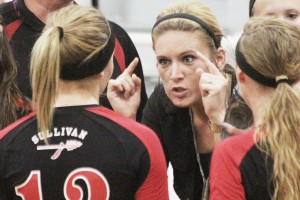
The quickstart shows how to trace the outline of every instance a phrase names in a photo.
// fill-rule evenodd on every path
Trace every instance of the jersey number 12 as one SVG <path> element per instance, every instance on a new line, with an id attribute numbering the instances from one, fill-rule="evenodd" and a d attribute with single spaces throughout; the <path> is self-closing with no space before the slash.
<path id="1" fill-rule="evenodd" d="M 108 200 L 110 191 L 109 190 L 109 186 L 107 181 L 105 177 L 98 171 L 92 168 L 78 168 L 70 173 L 67 177 L 64 184 L 64 193 L 65 199 L 70 200 L 81 200 L 83 197 L 83 192 L 79 185 L 75 185 L 75 181 L 80 179 L 84 181 L 88 188 L 88 199 L 90 200 L 94 199 L 103 200 Z M 25 182 L 20 185 L 15 187 L 16 194 L 24 200 L 33 200 L 31 199 L 39 200 L 43 200 L 43 197 L 41 183 L 41 173 L 37 170 L 33 170 L 28 177 Z"/>

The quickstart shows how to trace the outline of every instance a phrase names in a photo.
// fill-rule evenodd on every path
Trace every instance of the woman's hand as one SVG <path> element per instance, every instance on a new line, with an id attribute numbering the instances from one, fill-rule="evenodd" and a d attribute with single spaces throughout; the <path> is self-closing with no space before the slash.
<path id="1" fill-rule="evenodd" d="M 249 132 L 249 130 L 253 128 L 251 125 L 249 128 L 245 129 L 241 129 L 237 128 L 234 126 L 228 123 L 225 123 L 224 121 L 223 126 L 225 130 L 229 135 L 230 136 L 234 136 L 244 134 L 244 133 Z"/>
<path id="2" fill-rule="evenodd" d="M 207 116 L 212 123 L 217 124 L 222 124 L 224 120 L 226 112 L 226 106 L 228 95 L 228 89 L 227 85 L 228 81 L 215 65 L 207 58 L 201 53 L 197 51 L 197 56 L 207 69 L 207 72 L 203 71 L 204 70 L 200 68 L 195 71 L 199 74 L 200 78 L 199 85 L 202 97 L 203 105 Z"/>
<path id="3" fill-rule="evenodd" d="M 111 79 L 108 84 L 107 96 L 112 107 L 114 111 L 124 116 L 135 120 L 137 111 L 140 104 L 141 98 L 141 79 L 134 74 L 133 73 L 139 61 L 136 57 L 131 63 L 117 79 Z"/>

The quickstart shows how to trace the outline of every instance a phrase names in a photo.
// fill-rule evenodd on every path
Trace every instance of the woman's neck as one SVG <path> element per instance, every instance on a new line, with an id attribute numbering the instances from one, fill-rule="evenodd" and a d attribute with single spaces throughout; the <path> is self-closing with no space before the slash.
<path id="1" fill-rule="evenodd" d="M 57 97 L 56 100 L 55 106 L 57 107 L 72 106 L 82 105 L 99 104 L 99 92 L 96 92 L 100 90 L 95 90 L 93 91 L 84 89 L 76 88 L 77 89 L 71 88 L 66 88 L 60 87 L 60 89 Z"/>
<path id="2" fill-rule="evenodd" d="M 70 5 L 74 2 L 71 0 L 24 0 L 26 7 L 38 18 L 43 22 L 45 23 L 48 15 L 49 14 L 59 9 L 68 5 Z"/>
<path id="3" fill-rule="evenodd" d="M 249 91 L 256 91 L 248 94 L 252 94 L 247 96 L 247 103 L 250 108 L 251 108 L 253 116 L 254 124 L 255 127 L 259 125 L 260 124 L 264 113 L 263 109 L 264 109 L 267 102 L 269 101 L 272 94 L 274 90 L 274 88 L 262 87 L 261 88 L 258 87 Z"/>
<path id="4" fill-rule="evenodd" d="M 211 133 L 208 123 L 208 119 L 205 113 L 204 109 L 199 109 L 193 110 L 192 108 L 193 119 L 192 123 L 194 127 L 194 131 L 197 147 L 198 153 L 207 153 L 212 151 L 215 144 L 214 134 Z"/>
<path id="5" fill-rule="evenodd" d="M 206 120 L 208 120 L 206 115 L 204 107 L 202 101 L 200 101 L 190 106 L 191 110 L 193 114 L 194 118 L 196 118 L 201 121 L 204 120 L 208 121 Z"/>
<path id="6" fill-rule="evenodd" d="M 71 106 L 86 105 L 99 104 L 99 99 L 97 99 L 91 96 L 87 97 L 82 96 L 77 94 L 72 95 L 68 94 L 61 94 L 60 96 L 59 94 L 56 100 L 55 107 L 62 107 Z"/>

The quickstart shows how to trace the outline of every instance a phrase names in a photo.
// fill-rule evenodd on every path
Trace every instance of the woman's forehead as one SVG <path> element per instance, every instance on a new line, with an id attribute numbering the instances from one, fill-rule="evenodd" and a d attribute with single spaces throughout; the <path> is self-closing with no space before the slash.
<path id="1" fill-rule="evenodd" d="M 300 11 L 300 0 L 260 0 L 256 0 L 253 11 L 254 11 L 254 15 L 263 15 L 281 13 L 291 10 L 296 10 Z"/>
<path id="2" fill-rule="evenodd" d="M 178 54 L 189 51 L 198 51 L 201 49 L 209 48 L 206 44 L 205 39 L 199 31 L 167 31 L 156 38 L 155 43 L 155 52 L 158 54 L 162 53 L 163 54 L 168 53 L 175 52 Z"/>

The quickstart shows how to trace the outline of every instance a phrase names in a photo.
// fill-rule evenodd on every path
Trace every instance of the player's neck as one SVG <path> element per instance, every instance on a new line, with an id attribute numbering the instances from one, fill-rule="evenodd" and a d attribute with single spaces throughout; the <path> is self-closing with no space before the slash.
<path id="1" fill-rule="evenodd" d="M 90 87 L 90 85 L 84 85 L 83 83 L 79 83 L 72 81 L 60 81 L 59 86 L 58 93 L 56 98 L 55 105 L 56 107 L 69 106 L 82 105 L 99 104 L 100 89 L 99 86 L 98 82 L 90 82 L 91 84 L 95 84 L 95 87 Z"/>
<path id="2" fill-rule="evenodd" d="M 43 22 L 45 23 L 46 19 L 48 15 L 49 14 L 59 9 L 68 5 L 70 5 L 74 2 L 71 0 L 24 0 L 26 7 L 38 18 Z"/>
<path id="3" fill-rule="evenodd" d="M 59 94 L 56 100 L 55 107 L 63 107 L 70 106 L 87 105 L 92 105 L 99 104 L 99 98 L 95 98 L 94 96 L 87 96 L 76 94 L 72 94 L 68 93 L 70 94 Z"/>

